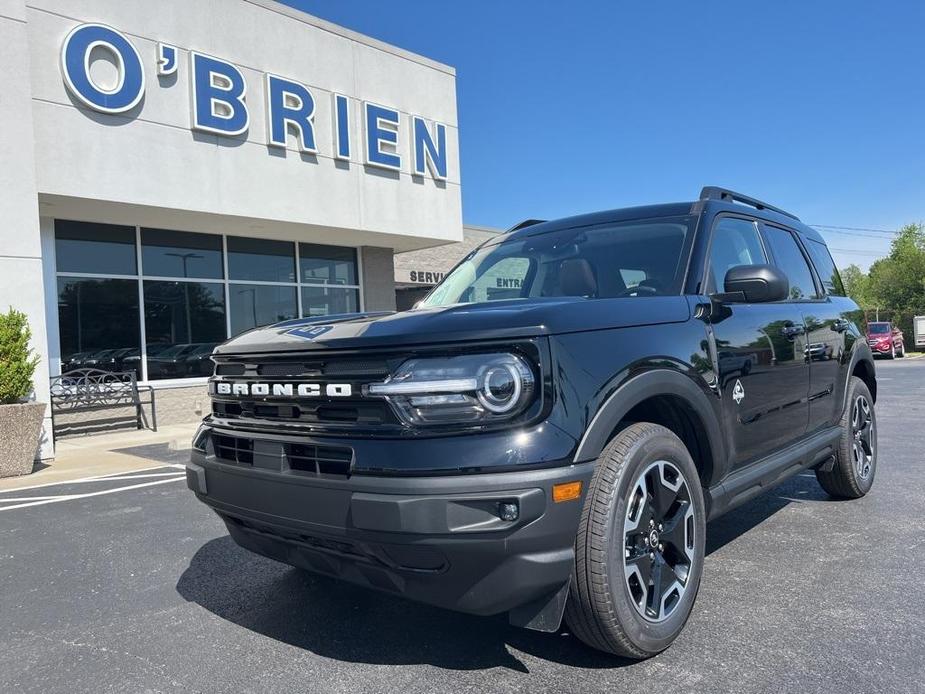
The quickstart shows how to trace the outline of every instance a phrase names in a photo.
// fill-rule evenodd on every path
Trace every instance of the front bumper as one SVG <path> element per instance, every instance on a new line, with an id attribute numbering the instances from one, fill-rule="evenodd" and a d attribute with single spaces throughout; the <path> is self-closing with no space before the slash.
<path id="1" fill-rule="evenodd" d="M 194 449 L 187 470 L 188 487 L 223 519 L 233 539 L 242 547 L 285 563 L 436 606 L 481 615 L 537 609 L 563 595 L 575 560 L 573 547 L 584 499 L 593 470 L 593 463 L 524 471 L 420 477 L 314 475 L 235 464 L 216 459 L 208 445 L 205 452 Z M 577 500 L 553 503 L 551 488 L 556 483 L 581 480 L 583 492 Z M 513 522 L 500 519 L 501 503 L 517 503 L 519 515 Z M 466 441 L 456 440 L 460 455 L 466 456 Z M 533 618 L 528 614 L 519 620 L 525 624 Z"/>

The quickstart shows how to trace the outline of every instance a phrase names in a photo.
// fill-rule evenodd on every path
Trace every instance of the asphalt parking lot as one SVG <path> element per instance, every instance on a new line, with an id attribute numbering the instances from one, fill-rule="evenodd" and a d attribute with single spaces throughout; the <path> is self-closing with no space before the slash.
<path id="1" fill-rule="evenodd" d="M 566 633 L 547 635 L 510 628 L 504 619 L 479 619 L 422 606 L 315 577 L 236 548 L 217 519 L 186 490 L 181 469 L 167 465 L 125 475 L 0 494 L 0 692 L 252 691 L 257 692 L 613 691 L 622 692 L 924 692 L 925 683 L 925 359 L 878 363 L 880 465 L 872 494 L 854 503 L 829 500 L 809 472 L 710 524 L 703 587 L 687 628 L 668 652 L 638 664 L 592 652 Z"/>

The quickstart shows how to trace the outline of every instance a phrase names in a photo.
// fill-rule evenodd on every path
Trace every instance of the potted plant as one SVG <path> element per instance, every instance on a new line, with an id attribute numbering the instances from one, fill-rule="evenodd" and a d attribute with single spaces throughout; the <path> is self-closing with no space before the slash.
<path id="1" fill-rule="evenodd" d="M 0 440 L 0 477 L 29 474 L 32 470 L 35 455 L 39 442 L 45 407 L 45 403 L 26 402 L 33 390 L 33 376 L 39 360 L 33 353 L 29 345 L 31 334 L 26 315 L 11 308 L 8 312 L 0 315 Z"/>

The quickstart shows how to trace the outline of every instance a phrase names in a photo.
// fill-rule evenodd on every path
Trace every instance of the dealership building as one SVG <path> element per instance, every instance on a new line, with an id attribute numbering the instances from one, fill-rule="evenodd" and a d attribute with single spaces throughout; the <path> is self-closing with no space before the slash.
<path id="1" fill-rule="evenodd" d="M 267 0 L 212 2 L 119 0 L 0 0 L 0 45 L 3 92 L 0 102 L 0 309 L 11 305 L 27 314 L 41 363 L 35 381 L 36 399 L 48 402 L 50 378 L 76 367 L 135 372 L 139 381 L 156 387 L 159 423 L 191 421 L 203 415 L 209 350 L 216 344 L 253 327 L 296 317 L 395 309 L 397 275 L 400 289 L 427 287 L 463 253 L 457 248 L 432 269 L 409 252 L 463 241 L 455 80 L 452 68 Z M 54 456 L 48 413 L 40 457 Z"/>

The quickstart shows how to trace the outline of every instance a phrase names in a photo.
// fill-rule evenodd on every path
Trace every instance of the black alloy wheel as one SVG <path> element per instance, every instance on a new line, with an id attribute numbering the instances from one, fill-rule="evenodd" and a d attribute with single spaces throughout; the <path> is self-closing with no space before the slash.
<path id="1" fill-rule="evenodd" d="M 865 394 L 857 394 L 852 405 L 851 423 L 852 445 L 852 459 L 858 479 L 865 480 L 871 475 L 875 458 L 876 436 L 872 407 L 868 398 Z"/>
<path id="2" fill-rule="evenodd" d="M 668 461 L 660 460 L 651 464 L 638 477 L 634 484 L 624 522 L 624 572 L 626 583 L 632 602 L 641 616 L 647 621 L 660 622 L 669 616 L 679 603 L 687 587 L 694 557 L 694 512 L 687 480 L 678 468 Z"/>
<path id="3" fill-rule="evenodd" d="M 601 452 L 586 496 L 575 544 L 575 561 L 565 613 L 566 622 L 574 635 L 593 648 L 634 659 L 648 658 L 669 647 L 681 632 L 693 608 L 702 575 L 705 548 L 706 512 L 699 473 L 684 443 L 670 429 L 653 423 L 641 422 L 626 425 Z"/>
<path id="4" fill-rule="evenodd" d="M 876 472 L 878 457 L 876 414 L 871 393 L 864 381 L 853 375 L 849 381 L 845 407 L 840 423 L 841 431 L 834 460 L 816 469 L 816 477 L 823 489 L 834 497 L 854 499 L 864 496 L 871 489 Z"/>

